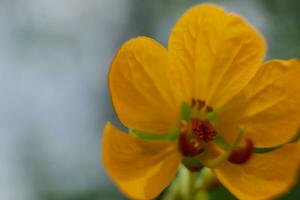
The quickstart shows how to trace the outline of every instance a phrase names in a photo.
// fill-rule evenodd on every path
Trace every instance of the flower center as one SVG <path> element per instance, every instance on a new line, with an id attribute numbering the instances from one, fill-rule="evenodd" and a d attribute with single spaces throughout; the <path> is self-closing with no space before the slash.
<path id="1" fill-rule="evenodd" d="M 203 120 L 194 118 L 192 118 L 189 124 L 187 121 L 181 121 L 180 126 L 180 131 L 178 143 L 180 151 L 181 151 L 184 156 L 195 156 L 203 152 L 204 150 L 204 145 L 202 144 L 207 143 L 213 141 L 215 138 L 217 133 L 213 126 L 212 125 L 208 120 Z"/>
<path id="2" fill-rule="evenodd" d="M 192 131 L 195 135 L 198 140 L 202 140 L 206 142 L 206 143 L 214 140 L 215 137 L 217 133 L 213 126 L 212 125 L 208 120 L 203 120 L 195 118 L 194 118 L 192 119 L 191 120 L 191 127 Z"/>
<path id="3" fill-rule="evenodd" d="M 219 142 L 214 142 L 217 136 L 217 131 L 214 126 L 216 122 L 216 111 L 210 106 L 206 105 L 205 101 L 201 100 L 192 99 L 190 104 L 184 104 L 182 108 L 182 117 L 179 125 L 179 129 L 178 146 L 183 156 L 182 162 L 188 169 L 192 170 L 198 170 L 204 165 L 208 167 L 213 168 L 218 166 L 225 161 L 228 161 L 235 164 L 242 164 L 249 160 L 252 154 L 254 147 L 252 141 L 249 139 L 246 140 L 246 146 L 242 148 L 238 146 L 240 142 L 244 137 L 245 128 L 241 126 L 234 142 L 224 149 L 220 148 L 217 144 Z M 211 152 L 217 155 L 213 158 L 208 158 L 206 154 L 201 154 L 205 151 Z M 215 150 L 219 148 L 222 151 L 217 152 Z"/>
<path id="4" fill-rule="evenodd" d="M 190 106 L 192 110 L 191 115 L 187 120 L 181 120 L 180 125 L 179 137 L 178 144 L 180 150 L 184 156 L 194 156 L 199 154 L 204 151 L 203 143 L 207 143 L 212 141 L 215 139 L 217 132 L 209 120 L 204 118 L 205 114 L 208 114 L 214 110 L 209 106 L 205 106 L 205 101 L 192 99 Z M 206 113 L 203 113 L 203 108 L 205 108 L 204 111 Z"/>

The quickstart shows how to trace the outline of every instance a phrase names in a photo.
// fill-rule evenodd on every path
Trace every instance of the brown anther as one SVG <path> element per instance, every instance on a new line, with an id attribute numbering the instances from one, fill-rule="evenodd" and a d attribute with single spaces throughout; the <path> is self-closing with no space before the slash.
<path id="1" fill-rule="evenodd" d="M 210 106 L 206 106 L 206 110 L 205 108 L 206 113 L 212 112 L 213 110 L 214 109 Z"/>
<path id="2" fill-rule="evenodd" d="M 198 99 L 197 101 L 198 105 L 197 109 L 200 110 L 205 106 L 205 101 L 201 100 Z"/>
<path id="3" fill-rule="evenodd" d="M 196 101 L 193 97 L 191 100 L 191 107 L 194 108 L 195 107 L 197 102 Z"/>
<path id="4" fill-rule="evenodd" d="M 236 150 L 232 151 L 231 155 L 229 156 L 228 161 L 235 164 L 242 164 L 248 161 L 250 158 L 252 154 L 254 149 L 254 145 L 252 141 L 253 140 L 247 139 L 246 142 L 246 146 L 238 150 Z"/>

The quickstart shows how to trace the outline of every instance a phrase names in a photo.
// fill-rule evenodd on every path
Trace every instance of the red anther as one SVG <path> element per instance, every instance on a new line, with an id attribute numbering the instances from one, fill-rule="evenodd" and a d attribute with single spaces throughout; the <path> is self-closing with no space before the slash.
<path id="1" fill-rule="evenodd" d="M 205 106 L 205 101 L 201 100 L 197 100 L 198 105 L 197 109 L 200 110 Z"/>
<path id="2" fill-rule="evenodd" d="M 207 114 L 208 113 L 213 111 L 213 109 L 211 106 L 207 106 L 205 110 Z"/>
<path id="3" fill-rule="evenodd" d="M 229 162 L 236 164 L 242 164 L 248 161 L 253 153 L 254 145 L 252 141 L 253 140 L 247 139 L 246 142 L 246 146 L 238 150 L 234 150 L 231 154 L 228 159 Z"/>
<path id="4" fill-rule="evenodd" d="M 198 140 L 205 140 L 203 141 L 208 142 L 213 141 L 216 135 L 216 131 L 212 125 L 211 125 L 209 121 L 205 120 L 206 121 L 198 119 L 195 118 L 191 119 L 192 129 L 192 130 Z"/>
<path id="5" fill-rule="evenodd" d="M 186 156 L 192 157 L 197 155 L 203 152 L 204 150 L 200 145 L 198 140 L 194 138 L 190 139 L 188 136 L 188 131 L 187 122 L 185 121 L 181 121 L 180 124 L 180 133 L 178 142 L 178 146 L 183 155 Z"/>
<path id="6" fill-rule="evenodd" d="M 201 148 L 199 144 L 196 140 L 189 140 L 188 135 L 185 133 L 180 133 L 178 142 L 178 146 L 181 152 L 184 156 L 187 156 L 192 157 L 197 155 L 203 152 L 204 150 L 204 148 Z"/>

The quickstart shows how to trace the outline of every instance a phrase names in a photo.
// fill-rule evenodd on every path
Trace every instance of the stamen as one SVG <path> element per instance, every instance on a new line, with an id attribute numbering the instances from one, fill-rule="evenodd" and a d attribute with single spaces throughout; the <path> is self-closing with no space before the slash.
<path id="1" fill-rule="evenodd" d="M 178 142 L 178 146 L 180 150 L 184 156 L 188 156 L 192 157 L 201 153 L 205 150 L 201 147 L 199 141 L 195 138 L 189 139 L 188 134 L 188 125 L 186 121 L 182 120 L 180 123 L 180 133 Z"/>
<path id="2" fill-rule="evenodd" d="M 224 162 L 228 161 L 235 164 L 242 164 L 248 161 L 250 158 L 254 149 L 253 143 L 250 139 L 246 140 L 246 146 L 241 148 L 239 146 L 240 141 L 244 138 L 245 128 L 241 125 L 233 143 L 228 145 L 228 148 L 226 147 L 213 158 L 207 156 L 206 154 L 200 155 L 207 148 L 208 152 L 212 150 L 210 144 L 214 146 L 214 143 L 208 143 L 216 139 L 217 132 L 213 125 L 215 124 L 216 118 L 216 114 L 218 111 L 218 109 L 214 110 L 211 106 L 207 105 L 205 107 L 205 101 L 198 99 L 192 98 L 190 103 L 185 102 L 182 104 L 180 121 L 179 128 L 178 147 L 182 154 L 184 159 L 189 159 L 187 160 L 182 160 L 185 166 L 191 170 L 196 171 L 204 165 L 210 168 L 214 168 L 218 166 Z M 198 110 L 205 108 L 202 112 L 198 112 Z"/>
<path id="3" fill-rule="evenodd" d="M 230 155 L 228 159 L 229 162 L 236 164 L 242 164 L 248 161 L 253 153 L 254 147 L 252 140 L 248 139 L 246 141 L 246 146 L 238 150 L 233 150 Z"/>
<path id="4" fill-rule="evenodd" d="M 207 106 L 205 110 L 207 114 L 208 113 L 209 113 L 213 111 L 213 108 L 211 106 Z"/>
<path id="5" fill-rule="evenodd" d="M 191 100 L 191 107 L 194 108 L 195 107 L 197 102 L 196 101 L 193 97 Z"/>
<path id="6" fill-rule="evenodd" d="M 195 108 L 197 105 L 197 108 L 195 109 L 200 110 L 205 106 L 205 101 L 204 100 L 192 98 L 191 101 L 191 108 Z"/>
<path id="7" fill-rule="evenodd" d="M 196 101 L 198 102 L 198 110 L 201 110 L 205 105 L 205 101 L 201 100 Z"/>
<path id="8" fill-rule="evenodd" d="M 194 118 L 192 120 L 191 118 L 192 130 L 193 132 L 199 140 L 204 140 L 206 143 L 211 141 L 215 139 L 216 134 L 217 134 L 215 129 L 214 128 L 208 120 L 202 120 Z"/>
<path id="9" fill-rule="evenodd" d="M 233 152 L 234 152 L 244 135 L 245 131 L 245 129 L 242 125 L 239 129 L 238 135 L 236 136 L 235 140 L 228 150 L 226 151 L 225 151 L 216 157 L 217 158 L 206 160 L 201 160 L 200 158 L 201 163 L 202 163 L 206 166 L 210 168 L 214 168 L 218 166 L 225 161 L 228 160 L 232 153 Z M 252 153 L 252 150 L 251 151 Z M 249 157 L 248 158 L 249 160 Z"/>

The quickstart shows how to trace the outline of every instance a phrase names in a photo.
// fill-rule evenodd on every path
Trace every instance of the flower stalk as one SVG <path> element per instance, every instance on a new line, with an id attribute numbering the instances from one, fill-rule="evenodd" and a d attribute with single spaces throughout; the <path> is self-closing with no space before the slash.
<path id="1" fill-rule="evenodd" d="M 212 189 L 219 183 L 215 176 L 209 168 L 204 168 L 199 172 L 193 172 L 187 169 L 185 166 L 181 165 L 178 175 L 174 180 L 162 198 L 162 200 L 209 200 L 209 197 L 208 190 Z"/>

